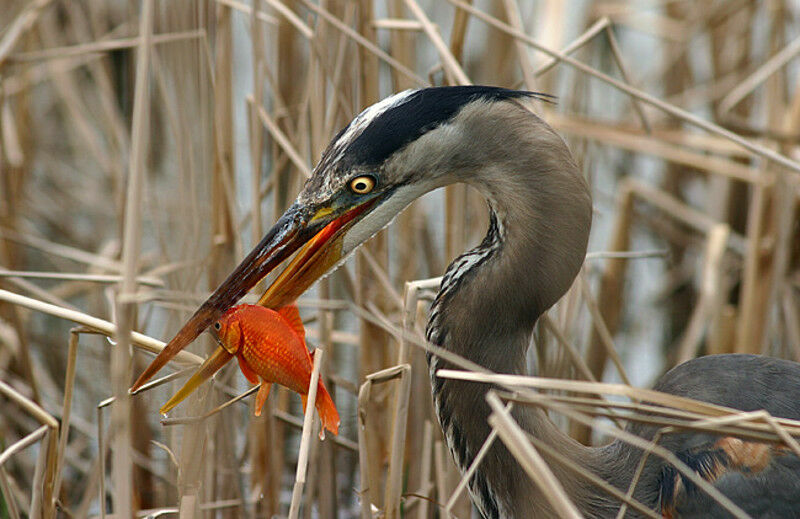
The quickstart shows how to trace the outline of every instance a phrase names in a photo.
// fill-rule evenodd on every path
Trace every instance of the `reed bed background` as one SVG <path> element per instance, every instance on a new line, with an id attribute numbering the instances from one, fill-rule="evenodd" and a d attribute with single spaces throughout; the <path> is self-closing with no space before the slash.
<path id="1" fill-rule="evenodd" d="M 251 397 L 220 407 L 249 388 L 237 367 L 227 367 L 201 395 L 162 418 L 157 410 L 183 381 L 162 381 L 134 396 L 126 394 L 133 379 L 185 320 L 291 202 L 331 137 L 364 107 L 399 89 L 448 84 L 493 84 L 556 94 L 559 103 L 533 107 L 565 137 L 593 187 L 595 211 L 589 258 L 574 288 L 539 324 L 529 359 L 536 374 L 565 380 L 499 379 L 492 420 L 499 440 L 529 446 L 514 454 L 536 474 L 547 474 L 534 455 L 542 446 L 524 440 L 498 395 L 522 405 L 542 405 L 580 441 L 599 444 L 621 436 L 625 418 L 642 419 L 650 409 L 640 399 L 673 407 L 648 416 L 659 425 L 713 430 L 784 443 L 798 452 L 797 425 L 759 413 L 735 413 L 642 392 L 660 373 L 684 360 L 708 353 L 750 352 L 800 360 L 800 92 L 798 80 L 800 9 L 792 0 L 580 0 L 448 0 L 306 0 L 126 1 L 0 0 L 0 447 L 0 517 L 118 517 L 143 516 L 266 517 L 288 514 L 291 500 L 304 517 L 469 517 L 473 514 L 432 412 L 423 338 L 426 310 L 447 262 L 483 238 L 487 211 L 478 194 L 460 185 L 428 195 L 299 301 L 311 344 L 325 349 L 321 370 L 343 416 L 340 436 L 299 446 L 303 419 L 296 394 L 274 389 L 263 417 L 253 417 Z M 173 370 L 196 366 L 212 348 L 206 336 L 171 364 Z M 305 485 L 296 485 L 298 457 L 301 461 Z"/>

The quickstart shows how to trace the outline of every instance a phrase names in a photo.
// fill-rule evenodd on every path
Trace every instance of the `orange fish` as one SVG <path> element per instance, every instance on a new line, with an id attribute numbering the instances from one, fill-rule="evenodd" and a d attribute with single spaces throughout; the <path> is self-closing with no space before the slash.
<path id="1" fill-rule="evenodd" d="M 213 325 L 221 346 L 168 402 L 160 409 L 165 414 L 186 397 L 204 381 L 209 378 L 235 355 L 242 372 L 251 383 L 260 383 L 255 405 L 255 415 L 259 416 L 268 396 L 272 383 L 278 383 L 300 394 L 305 412 L 313 364 L 313 353 L 309 353 L 305 341 L 305 332 L 296 305 L 288 305 L 275 311 L 258 305 L 241 304 L 230 309 Z M 316 407 L 322 422 L 320 437 L 323 438 L 325 428 L 338 435 L 339 415 L 331 398 L 320 378 L 317 386 Z"/>

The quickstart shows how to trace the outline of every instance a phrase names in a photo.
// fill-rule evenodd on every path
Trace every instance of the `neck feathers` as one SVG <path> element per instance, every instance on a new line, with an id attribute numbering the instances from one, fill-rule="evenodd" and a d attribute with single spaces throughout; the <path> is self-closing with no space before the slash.
<path id="1" fill-rule="evenodd" d="M 451 180 L 469 183 L 485 195 L 490 207 L 490 228 L 480 246 L 458 257 L 447 269 L 426 330 L 429 341 L 463 356 L 495 372 L 525 374 L 525 357 L 532 329 L 538 317 L 568 290 L 584 260 L 591 220 L 591 201 L 588 188 L 563 141 L 540 119 L 516 103 L 504 102 L 466 107 L 455 120 L 457 130 L 469 134 L 459 139 L 465 145 L 452 153 L 459 165 Z M 466 469 L 490 432 L 486 421 L 489 411 L 484 398 L 487 386 L 440 379 L 434 373 L 448 364 L 434 357 L 429 359 L 435 407 L 452 454 L 462 470 Z M 502 445 L 496 445 L 469 486 L 474 500 L 486 517 L 513 517 L 523 509 L 539 517 L 548 517 L 546 499 L 527 500 L 539 493 Z M 516 417 L 525 428 L 562 452 L 577 446 L 551 423 L 542 412 L 520 409 Z M 525 496 L 526 504 L 521 509 L 515 498 Z M 572 495 L 580 495 L 581 488 L 567 488 Z"/>
<path id="2" fill-rule="evenodd" d="M 429 326 L 443 329 L 452 336 L 450 341 L 435 334 L 430 338 L 435 344 L 452 348 L 490 369 L 508 373 L 518 373 L 522 369 L 507 365 L 508 350 L 518 343 L 523 358 L 528 338 L 537 318 L 558 300 L 570 287 L 583 262 L 591 223 L 591 200 L 587 186 L 562 139 L 536 116 L 515 103 L 503 102 L 491 104 L 492 117 L 487 117 L 485 107 L 478 105 L 465 108 L 456 120 L 456 127 L 466 135 L 459 139 L 464 148 L 454 151 L 459 167 L 450 180 L 468 183 L 485 195 L 490 207 L 489 231 L 480 245 L 456 258 L 447 270 L 433 308 Z M 481 135 L 468 135 L 479 130 Z"/>

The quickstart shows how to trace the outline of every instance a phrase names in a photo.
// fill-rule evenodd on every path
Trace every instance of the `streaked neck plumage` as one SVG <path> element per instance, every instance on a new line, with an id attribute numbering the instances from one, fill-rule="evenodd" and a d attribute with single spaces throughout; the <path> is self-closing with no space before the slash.
<path id="1" fill-rule="evenodd" d="M 455 160 L 453 180 L 470 184 L 485 195 L 490 206 L 490 225 L 485 239 L 479 246 L 457 258 L 448 268 L 430 316 L 427 332 L 429 341 L 499 373 L 525 374 L 525 355 L 536 319 L 568 290 L 583 262 L 591 223 L 591 201 L 588 188 L 562 139 L 539 119 L 516 103 L 496 103 L 491 120 L 467 106 L 458 117 L 461 132 L 480 127 L 483 139 L 461 139 L 470 146 L 451 153 Z M 429 359 L 435 407 L 449 446 L 458 465 L 465 470 L 490 432 L 486 421 L 489 411 L 484 397 L 488 386 L 440 379 L 434 372 L 448 364 L 435 357 Z M 486 517 L 553 517 L 546 501 L 499 441 L 470 484 L 472 496 Z M 556 429 L 541 410 L 518 409 L 515 416 L 526 429 L 560 451 L 592 455 L 592 450 L 581 446 Z M 579 500 L 586 490 L 576 483 L 566 491 Z M 518 496 L 526 496 L 526 503 L 514 502 Z M 485 168 L 473 167 L 472 163 L 493 165 Z M 575 480 L 574 476 L 559 479 L 568 483 Z"/>

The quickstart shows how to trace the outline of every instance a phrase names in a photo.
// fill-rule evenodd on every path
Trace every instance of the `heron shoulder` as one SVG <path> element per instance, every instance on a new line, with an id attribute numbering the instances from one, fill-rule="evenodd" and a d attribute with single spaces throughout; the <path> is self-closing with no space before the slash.
<path id="1" fill-rule="evenodd" d="M 661 377 L 654 387 L 655 390 L 708 402 L 714 404 L 749 411 L 764 409 L 774 416 L 800 420 L 800 363 L 758 355 L 742 354 L 723 354 L 700 357 L 684 363 L 674 368 Z"/>
<path id="2" fill-rule="evenodd" d="M 713 485 L 725 495 L 733 498 L 735 503 L 748 513 L 758 517 L 798 517 L 797 511 L 800 506 L 800 458 L 785 446 L 752 441 L 726 436 L 699 448 L 676 453 L 677 457 L 699 476 Z M 683 517 L 730 517 L 729 513 L 702 491 L 688 478 L 679 472 L 671 465 L 667 465 L 662 469 L 659 485 L 659 497 L 661 512 L 664 518 Z"/>

